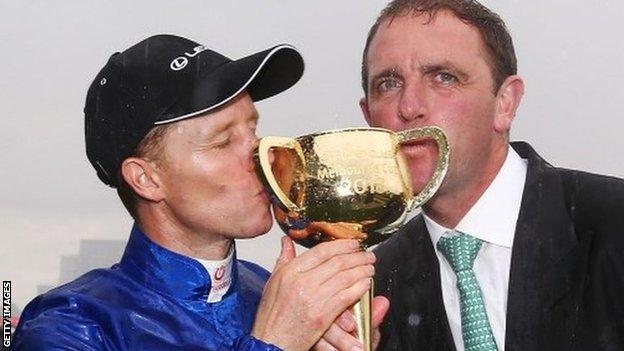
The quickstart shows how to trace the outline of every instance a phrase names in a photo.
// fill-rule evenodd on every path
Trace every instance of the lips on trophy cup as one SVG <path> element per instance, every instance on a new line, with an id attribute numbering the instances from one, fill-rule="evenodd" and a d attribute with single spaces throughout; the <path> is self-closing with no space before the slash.
<path id="1" fill-rule="evenodd" d="M 281 228 L 303 246 L 311 247 L 320 242 L 338 238 L 328 236 L 326 231 L 317 231 L 313 229 L 331 226 L 350 229 L 345 231 L 333 230 L 342 238 L 357 238 L 364 249 L 387 239 L 404 221 L 408 212 L 422 205 L 437 191 L 447 171 L 449 158 L 449 147 L 445 133 L 439 127 L 424 127 L 397 132 L 379 128 L 351 128 L 319 132 L 294 138 L 268 137 L 260 139 L 254 156 L 257 172 L 273 197 L 275 216 Z M 437 162 L 430 178 L 418 193 L 414 192 L 405 156 L 401 150 L 403 144 L 434 141 L 437 146 Z M 368 351 L 371 347 L 370 305 L 371 303 L 372 287 L 353 308 L 357 323 L 356 335 Z M 274 160 L 270 162 L 269 152 L 273 152 Z"/>

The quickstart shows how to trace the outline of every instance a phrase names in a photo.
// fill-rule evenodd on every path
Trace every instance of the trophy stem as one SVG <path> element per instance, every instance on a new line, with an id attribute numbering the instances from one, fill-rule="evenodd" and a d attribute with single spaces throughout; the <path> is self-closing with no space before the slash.
<path id="1" fill-rule="evenodd" d="M 353 313 L 356 321 L 356 327 L 355 336 L 363 345 L 363 351 L 373 351 L 371 327 L 372 300 L 373 292 L 373 282 L 371 278 L 371 287 L 352 308 Z"/>

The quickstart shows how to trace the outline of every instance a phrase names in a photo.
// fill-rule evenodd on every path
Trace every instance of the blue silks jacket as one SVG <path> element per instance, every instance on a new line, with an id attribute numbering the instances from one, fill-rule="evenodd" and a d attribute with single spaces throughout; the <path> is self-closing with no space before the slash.
<path id="1" fill-rule="evenodd" d="M 73 281 L 39 296 L 28 304 L 22 315 L 14 336 L 13 350 L 44 350 L 222 350 L 281 350 L 276 347 L 251 337 L 250 333 L 261 294 L 269 273 L 258 265 L 234 259 L 231 287 L 219 303 L 206 303 L 211 286 L 210 276 L 202 265 L 195 260 L 168 250 L 153 243 L 136 225 L 132 231 L 121 262 L 108 269 L 93 270 Z"/>

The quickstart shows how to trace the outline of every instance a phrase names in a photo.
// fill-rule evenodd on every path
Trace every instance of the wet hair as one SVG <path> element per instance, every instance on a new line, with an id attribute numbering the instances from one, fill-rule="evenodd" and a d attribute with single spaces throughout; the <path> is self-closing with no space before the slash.
<path id="1" fill-rule="evenodd" d="M 155 126 L 141 141 L 133 153 L 130 157 L 137 157 L 159 162 L 164 160 L 164 149 L 163 140 L 171 124 Z M 136 220 L 138 220 L 137 215 L 138 196 L 130 185 L 125 180 L 122 175 L 120 167 L 117 174 L 118 180 L 117 193 L 128 213 Z"/>
<path id="2" fill-rule="evenodd" d="M 494 93 L 496 93 L 506 78 L 517 73 L 517 61 L 512 40 L 504 22 L 498 15 L 475 0 L 393 0 L 385 7 L 369 31 L 364 50 L 361 69 L 362 85 L 365 95 L 368 95 L 368 69 L 367 64 L 369 47 L 380 25 L 387 20 L 391 22 L 394 18 L 407 15 L 419 16 L 424 15 L 429 16 L 428 22 L 432 20 L 437 13 L 442 10 L 448 10 L 467 24 L 476 28 L 479 32 L 487 50 L 489 58 L 488 62 L 493 80 Z"/>

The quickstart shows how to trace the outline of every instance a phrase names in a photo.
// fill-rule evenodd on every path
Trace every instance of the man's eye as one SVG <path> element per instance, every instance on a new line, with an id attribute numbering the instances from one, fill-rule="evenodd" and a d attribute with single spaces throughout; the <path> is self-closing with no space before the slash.
<path id="1" fill-rule="evenodd" d="M 435 75 L 435 79 L 436 81 L 445 85 L 450 85 L 458 82 L 458 78 L 453 75 L 447 72 L 441 72 Z"/>
<path id="2" fill-rule="evenodd" d="M 226 147 L 230 144 L 230 138 L 228 138 L 221 141 L 216 144 L 215 143 L 215 148 L 220 149 L 222 149 Z"/>
<path id="3" fill-rule="evenodd" d="M 379 82 L 377 86 L 377 90 L 380 92 L 386 92 L 397 88 L 400 87 L 400 82 L 395 78 L 385 78 Z"/>

